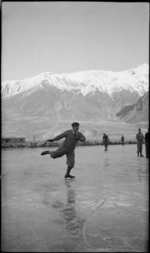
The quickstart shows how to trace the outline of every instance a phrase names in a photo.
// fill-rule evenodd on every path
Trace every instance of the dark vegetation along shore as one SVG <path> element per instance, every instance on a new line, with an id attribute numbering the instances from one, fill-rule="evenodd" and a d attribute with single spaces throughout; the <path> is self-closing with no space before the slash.
<path id="1" fill-rule="evenodd" d="M 57 147 L 61 144 L 58 142 L 44 144 L 40 142 L 26 142 L 24 143 L 3 143 L 1 144 L 1 148 L 31 148 L 48 147 Z M 80 142 L 76 145 L 79 146 L 91 146 L 100 145 L 104 145 L 101 141 L 97 141 L 93 140 L 95 141 L 90 140 L 92 141 L 87 141 L 84 143 Z M 114 142 L 110 142 L 109 145 L 121 145 L 134 144 L 138 143 L 135 141 L 127 141 L 123 143 L 125 144 L 123 144 L 119 141 L 112 141 Z"/>

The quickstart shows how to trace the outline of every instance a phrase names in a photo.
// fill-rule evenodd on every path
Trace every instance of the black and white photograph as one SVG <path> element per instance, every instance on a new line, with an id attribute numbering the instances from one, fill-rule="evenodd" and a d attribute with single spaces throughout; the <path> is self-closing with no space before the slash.
<path id="1" fill-rule="evenodd" d="M 1 252 L 148 252 L 149 239 L 149 2 L 53 1 L 1 1 L 1 128 Z"/>

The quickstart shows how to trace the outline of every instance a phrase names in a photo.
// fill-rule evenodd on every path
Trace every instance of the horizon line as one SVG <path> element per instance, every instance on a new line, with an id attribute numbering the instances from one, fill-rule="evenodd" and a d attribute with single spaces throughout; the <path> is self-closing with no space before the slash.
<path id="1" fill-rule="evenodd" d="M 72 74 L 84 72 L 95 71 L 100 71 L 118 73 L 126 71 L 133 69 L 135 69 L 139 67 L 144 65 L 148 65 L 149 67 L 149 63 L 142 63 L 144 64 L 137 65 L 137 67 L 130 68 L 120 71 L 115 71 L 103 69 L 97 69 L 83 70 L 67 72 L 53 72 L 47 71 L 41 72 L 37 74 L 33 75 L 32 76 L 20 79 L 8 79 L 4 81 L 2 81 L 2 83 L 12 81 L 21 81 L 34 78 L 40 75 L 48 73 L 52 75 L 56 75 L 59 74 L 57 75 L 68 74 Z"/>

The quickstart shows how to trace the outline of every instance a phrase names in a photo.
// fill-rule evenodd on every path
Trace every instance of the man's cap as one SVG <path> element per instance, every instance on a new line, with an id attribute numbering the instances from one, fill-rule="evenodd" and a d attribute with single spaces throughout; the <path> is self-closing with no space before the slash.
<path id="1" fill-rule="evenodd" d="M 72 128 L 73 127 L 79 126 L 79 123 L 77 122 L 73 122 L 72 124 Z"/>

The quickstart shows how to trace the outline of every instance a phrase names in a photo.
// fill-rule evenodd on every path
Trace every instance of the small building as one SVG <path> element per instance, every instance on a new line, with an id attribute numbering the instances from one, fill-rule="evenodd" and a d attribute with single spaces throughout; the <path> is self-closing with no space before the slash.
<path id="1" fill-rule="evenodd" d="M 9 137 L 3 138 L 2 136 L 2 144 L 20 144 L 25 143 L 25 138 L 23 137 Z"/>

